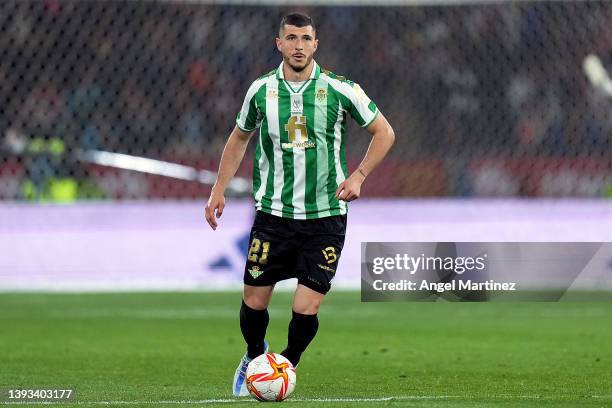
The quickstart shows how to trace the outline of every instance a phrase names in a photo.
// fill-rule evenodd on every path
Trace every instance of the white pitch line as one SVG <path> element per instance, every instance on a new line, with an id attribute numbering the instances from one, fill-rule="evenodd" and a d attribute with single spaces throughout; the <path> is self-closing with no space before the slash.
<path id="1" fill-rule="evenodd" d="M 113 401 L 73 401 L 33 402 L 26 401 L 14 402 L 4 402 L 0 403 L 6 405 L 33 404 L 49 405 L 56 404 L 93 405 L 128 405 L 132 404 L 153 405 L 211 404 L 220 403 L 252 403 L 254 399 L 246 398 L 237 398 L 233 399 L 216 399 L 194 400 L 182 400 L 140 401 L 136 400 L 132 401 L 117 400 Z M 459 396 L 401 396 L 399 397 L 358 398 L 289 398 L 287 402 L 376 402 L 413 399 L 416 400 L 462 398 Z"/>
<path id="2" fill-rule="evenodd" d="M 171 400 L 151 401 L 141 400 L 127 401 L 123 400 L 105 401 L 73 401 L 33 402 L 6 402 L 0 403 L 5 405 L 30 404 L 64 404 L 87 405 L 127 405 L 131 404 L 156 405 L 204 404 L 223 403 L 251 403 L 254 401 L 249 398 L 236 398 L 234 399 L 215 399 L 193 400 Z M 463 398 L 460 396 L 395 396 L 392 397 L 356 398 L 291 398 L 286 401 L 303 402 L 376 402 L 398 400 L 406 400 L 410 399 L 417 400 L 459 398 Z"/>
<path id="3" fill-rule="evenodd" d="M 289 398 L 286 402 L 319 402 L 323 403 L 332 402 L 355 402 L 359 403 L 366 402 L 375 402 L 407 400 L 436 400 L 459 399 L 473 400 L 492 399 L 543 399 L 541 400 L 553 399 L 572 398 L 576 396 L 564 395 L 553 396 L 531 395 L 509 395 L 466 396 L 455 395 L 419 396 L 394 396 L 384 397 L 362 398 Z M 129 405 L 133 404 L 146 405 L 189 405 L 193 404 L 238 403 L 251 403 L 254 401 L 249 398 L 235 398 L 231 399 L 215 399 L 193 400 L 166 400 L 154 401 L 140 400 L 128 401 L 124 400 L 98 401 L 58 401 L 48 402 L 28 401 L 0 402 L 0 405 L 13 405 L 32 404 L 45 405 L 62 404 L 85 405 Z M 586 397 L 588 398 L 600 398 L 605 399 L 612 398 L 612 394 L 607 394 L 603 395 L 592 395 Z"/>

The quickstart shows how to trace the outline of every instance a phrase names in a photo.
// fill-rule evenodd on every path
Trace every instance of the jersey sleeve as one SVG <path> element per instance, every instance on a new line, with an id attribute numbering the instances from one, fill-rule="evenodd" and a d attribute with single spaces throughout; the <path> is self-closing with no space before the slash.
<path id="1" fill-rule="evenodd" d="M 260 124 L 261 120 L 259 110 L 256 103 L 256 95 L 260 84 L 256 81 L 249 87 L 241 108 L 237 115 L 236 124 L 242 131 L 250 132 L 256 129 Z"/>
<path id="2" fill-rule="evenodd" d="M 354 83 L 350 86 L 348 94 L 349 104 L 348 111 L 350 114 L 360 126 L 365 127 L 370 125 L 378 115 L 379 111 L 375 103 L 370 100 L 370 99 L 363 90 L 357 83 Z"/>

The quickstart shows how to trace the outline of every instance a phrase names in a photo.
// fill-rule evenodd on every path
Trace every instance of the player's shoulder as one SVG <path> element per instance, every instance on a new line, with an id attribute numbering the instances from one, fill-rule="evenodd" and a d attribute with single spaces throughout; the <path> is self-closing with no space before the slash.
<path id="1" fill-rule="evenodd" d="M 253 81 L 250 85 L 247 92 L 247 97 L 252 97 L 256 95 L 259 90 L 261 90 L 268 80 L 269 77 L 275 74 L 275 70 L 266 73 L 260 76 Z"/>
<path id="2" fill-rule="evenodd" d="M 260 86 L 267 82 L 268 78 L 275 75 L 276 74 L 276 70 L 271 70 L 271 71 L 264 73 L 266 74 L 261 75 L 254 80 L 251 85 L 252 87 L 255 86 L 259 87 Z"/>
<path id="3" fill-rule="evenodd" d="M 353 86 L 355 83 L 349 79 L 342 75 L 337 74 L 329 70 L 321 68 L 321 76 L 325 79 L 329 80 L 329 82 L 334 82 L 351 86 Z"/>
<path id="4" fill-rule="evenodd" d="M 339 75 L 328 70 L 321 69 L 321 73 L 320 78 L 322 78 L 327 82 L 333 93 L 340 94 L 347 98 L 352 99 L 356 96 L 360 88 L 358 84 L 342 75 Z"/>
<path id="5" fill-rule="evenodd" d="M 256 81 L 265 80 L 271 76 L 272 76 L 276 74 L 276 69 L 274 69 L 260 76 L 256 79 Z"/>

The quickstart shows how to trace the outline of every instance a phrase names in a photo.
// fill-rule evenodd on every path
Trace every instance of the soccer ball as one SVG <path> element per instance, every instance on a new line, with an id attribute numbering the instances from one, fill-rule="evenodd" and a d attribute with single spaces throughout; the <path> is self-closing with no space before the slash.
<path id="1" fill-rule="evenodd" d="M 246 381 L 247 389 L 253 397 L 260 401 L 281 401 L 289 397 L 294 390 L 296 382 L 296 376 L 295 369 L 289 360 L 280 354 L 272 353 L 267 353 L 259 356 L 252 360 L 247 367 L 246 376 Z"/>

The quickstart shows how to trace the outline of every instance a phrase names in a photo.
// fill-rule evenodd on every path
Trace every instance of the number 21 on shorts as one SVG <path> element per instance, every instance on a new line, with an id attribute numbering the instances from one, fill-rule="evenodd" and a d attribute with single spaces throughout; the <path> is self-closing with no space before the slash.
<path id="1" fill-rule="evenodd" d="M 248 255 L 248 260 L 254 263 L 258 263 L 261 265 L 265 265 L 268 260 L 268 255 L 270 247 L 270 242 L 262 242 L 257 238 L 253 238 L 250 247 Z"/>

